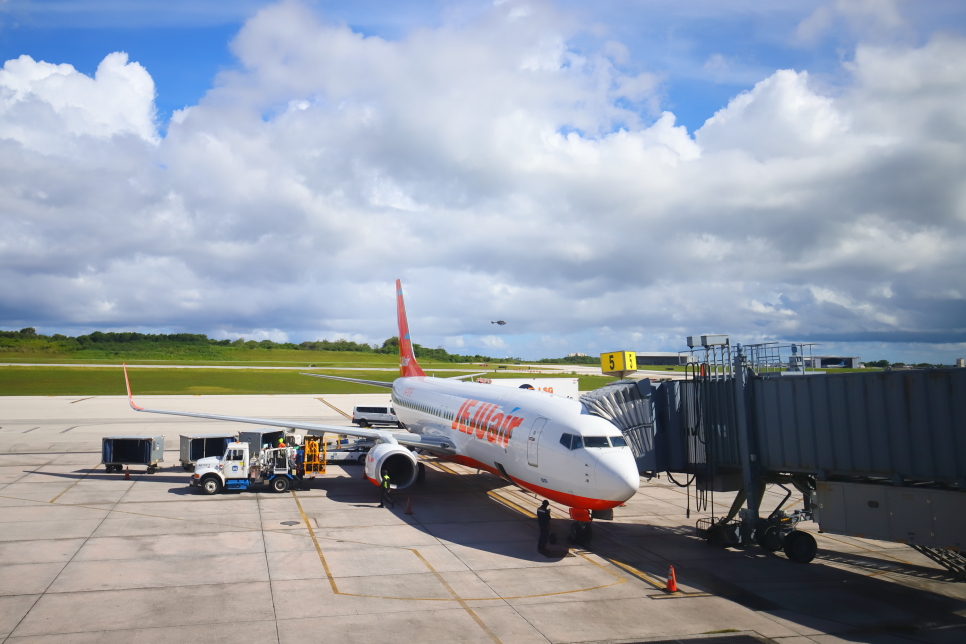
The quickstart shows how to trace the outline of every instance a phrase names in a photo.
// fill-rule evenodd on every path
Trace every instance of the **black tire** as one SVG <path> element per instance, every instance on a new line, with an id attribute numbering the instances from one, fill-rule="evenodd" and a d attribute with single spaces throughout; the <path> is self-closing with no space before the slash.
<path id="1" fill-rule="evenodd" d="M 193 464 L 187 463 L 183 463 L 183 468 L 185 472 L 193 472 L 195 468 Z"/>
<path id="2" fill-rule="evenodd" d="M 783 551 L 790 560 L 797 563 L 806 564 L 812 561 L 816 555 L 817 551 L 817 544 L 813 536 L 806 532 L 795 530 L 786 535 L 784 539 Z"/>
<path id="3" fill-rule="evenodd" d="M 370 425 L 368 421 L 366 420 L 360 420 L 358 424 L 361 428 L 368 428 Z"/>
<path id="4" fill-rule="evenodd" d="M 289 490 L 290 486 L 290 480 L 285 476 L 279 476 L 272 480 L 271 485 L 273 490 L 280 493 L 283 493 Z"/>
<path id="5" fill-rule="evenodd" d="M 153 466 L 149 466 L 147 469 L 147 474 L 154 474 L 157 472 L 157 468 Z"/>
<path id="6" fill-rule="evenodd" d="M 208 495 L 214 495 L 220 492 L 222 488 L 221 481 L 215 476 L 209 476 L 201 481 L 200 486 L 202 492 Z"/>
<path id="7" fill-rule="evenodd" d="M 415 483 L 423 483 L 425 480 L 425 467 L 424 463 L 420 462 L 417 465 L 417 473 Z"/>
<path id="8" fill-rule="evenodd" d="M 573 522 L 571 525 L 569 536 L 570 541 L 576 544 L 580 543 L 580 538 L 581 534 L 580 525 L 578 522 Z"/>
<path id="9" fill-rule="evenodd" d="M 356 459 L 359 464 L 364 466 L 365 464 L 366 459 L 366 455 L 361 455 Z"/>
<path id="10" fill-rule="evenodd" d="M 762 549 L 771 552 L 776 552 L 782 549 L 783 543 L 780 529 L 776 526 L 768 526 L 762 528 L 756 529 L 755 536 L 755 540 Z"/>

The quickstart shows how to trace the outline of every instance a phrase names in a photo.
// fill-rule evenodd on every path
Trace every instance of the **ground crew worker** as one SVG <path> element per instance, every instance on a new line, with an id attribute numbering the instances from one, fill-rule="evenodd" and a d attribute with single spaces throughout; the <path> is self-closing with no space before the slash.
<path id="1" fill-rule="evenodd" d="M 382 489 L 382 493 L 379 508 L 391 503 L 394 508 L 394 502 L 390 495 L 390 476 L 385 472 L 383 472 L 382 479 L 380 486 Z"/>
<path id="2" fill-rule="evenodd" d="M 542 504 L 536 511 L 536 515 L 539 528 L 538 551 L 542 553 L 546 554 L 547 550 L 547 542 L 549 537 L 550 527 L 550 519 L 549 502 L 545 499 Z"/>
<path id="3" fill-rule="evenodd" d="M 278 441 L 277 447 L 279 448 L 283 448 L 286 447 L 283 438 L 279 438 Z"/>

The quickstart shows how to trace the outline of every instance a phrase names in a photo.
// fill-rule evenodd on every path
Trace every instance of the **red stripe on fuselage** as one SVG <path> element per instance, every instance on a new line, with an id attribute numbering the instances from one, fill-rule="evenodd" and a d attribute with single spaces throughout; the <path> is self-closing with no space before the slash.
<path id="1" fill-rule="evenodd" d="M 623 501 L 615 501 L 589 498 L 565 493 L 528 483 L 514 477 L 510 476 L 513 483 L 551 500 L 570 507 L 592 510 L 605 510 L 619 506 Z M 461 455 L 453 455 L 440 458 L 466 466 L 486 471 L 502 478 L 502 474 L 496 469 L 469 457 Z"/>

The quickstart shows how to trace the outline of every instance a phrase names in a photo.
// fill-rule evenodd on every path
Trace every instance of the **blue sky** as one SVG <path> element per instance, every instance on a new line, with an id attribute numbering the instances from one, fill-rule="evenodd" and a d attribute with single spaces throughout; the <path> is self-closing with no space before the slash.
<path id="1" fill-rule="evenodd" d="M 378 286 L 401 276 L 421 313 L 422 343 L 462 351 L 537 357 L 634 345 L 641 350 L 679 350 L 686 334 L 723 331 L 743 339 L 821 340 L 837 351 L 908 360 L 950 361 L 966 350 L 966 286 L 954 246 L 963 236 L 961 102 L 966 81 L 959 56 L 966 26 L 963 3 L 842 0 L 784 3 L 743 1 L 535 2 L 30 2 L 0 2 L 0 54 L 5 61 L 31 56 L 0 75 L 0 139 L 17 171 L 0 182 L 0 219 L 8 232 L 0 274 L 22 287 L 0 288 L 0 328 L 22 325 L 73 333 L 99 328 L 196 331 L 212 335 L 304 339 L 342 335 L 373 342 L 391 334 L 391 299 L 380 300 Z M 124 279 L 135 274 L 154 285 L 165 303 L 144 302 Z M 112 240 L 119 220 L 144 232 L 128 247 Z M 513 321 L 497 330 L 487 322 L 498 317 Z M 56 73 L 38 62 L 71 65 Z"/>
<path id="2" fill-rule="evenodd" d="M 748 90 L 775 69 L 792 68 L 827 77 L 832 84 L 841 73 L 840 63 L 849 57 L 855 45 L 873 27 L 833 20 L 820 35 L 805 43 L 795 38 L 798 25 L 826 3 L 720 2 L 645 2 L 625 0 L 587 6 L 585 2 L 561 2 L 556 5 L 598 28 L 574 41 L 576 46 L 596 47 L 601 40 L 617 39 L 629 48 L 628 68 L 657 73 L 662 79 L 663 107 L 669 109 L 692 132 L 739 92 Z M 108 52 L 123 51 L 150 71 L 157 87 L 157 108 L 163 122 L 176 110 L 195 103 L 210 89 L 217 73 L 237 64 L 227 45 L 247 19 L 268 2 L 247 1 L 149 2 L 25 1 L 7 0 L 0 5 L 0 58 L 6 60 L 24 54 L 49 62 L 70 64 L 89 76 Z M 414 29 L 436 26 L 449 19 L 469 20 L 489 3 L 332 1 L 309 3 L 326 20 L 346 24 L 359 33 L 397 39 Z M 919 42 L 938 30 L 964 32 L 962 3 L 938 0 L 927 3 L 898 3 L 907 26 L 877 37 Z M 707 65 L 714 56 L 720 56 L 721 65 Z"/>

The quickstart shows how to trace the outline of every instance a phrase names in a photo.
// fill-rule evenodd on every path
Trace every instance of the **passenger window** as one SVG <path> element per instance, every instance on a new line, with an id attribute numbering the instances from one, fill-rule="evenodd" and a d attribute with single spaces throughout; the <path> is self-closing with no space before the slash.
<path id="1" fill-rule="evenodd" d="M 610 439 L 611 445 L 614 447 L 626 447 L 627 445 L 626 441 L 623 437 L 615 436 L 611 436 Z"/>
<path id="2" fill-rule="evenodd" d="M 609 447 L 608 440 L 606 436 L 588 436 L 583 438 L 584 446 L 588 448 Z"/>

